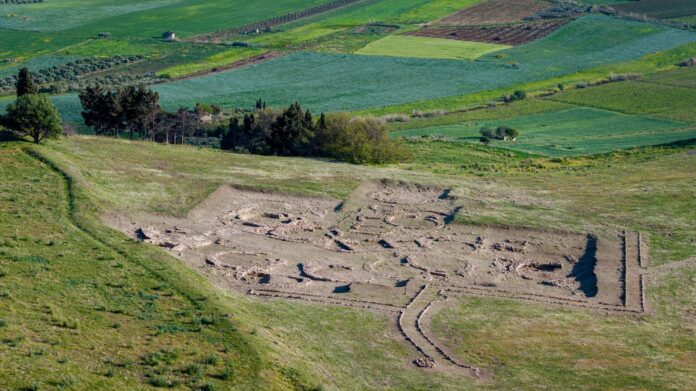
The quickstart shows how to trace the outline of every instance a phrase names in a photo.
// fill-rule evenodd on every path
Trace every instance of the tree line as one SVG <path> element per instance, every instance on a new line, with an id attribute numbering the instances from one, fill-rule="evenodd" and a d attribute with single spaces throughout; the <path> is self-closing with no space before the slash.
<path id="1" fill-rule="evenodd" d="M 326 115 L 322 113 L 317 118 L 308 110 L 304 110 L 297 101 L 284 110 L 268 107 L 265 101 L 258 99 L 254 110 L 239 112 L 232 116 L 226 124 L 213 129 L 213 134 L 220 139 L 220 148 L 239 153 L 286 156 L 323 157 L 360 164 L 397 162 L 410 158 L 409 150 L 400 141 L 391 139 L 383 123 L 373 118 L 356 118 L 344 113 Z M 221 118 L 222 110 L 214 105 L 197 104 L 193 109 L 182 107 L 175 112 L 168 112 L 161 107 L 159 94 L 142 85 L 108 89 L 98 86 L 88 88 L 79 95 L 84 124 L 94 129 L 96 135 L 118 137 L 124 133 L 131 139 L 147 140 L 170 144 L 185 144 L 189 138 L 207 135 L 206 127 L 209 118 Z M 40 95 L 28 69 L 23 68 L 17 79 L 17 101 L 9 106 L 7 115 L 2 117 L 2 123 L 9 129 L 21 134 L 30 135 L 38 144 L 42 139 L 62 133 L 61 119 L 54 105 L 45 95 Z"/>
<path id="2" fill-rule="evenodd" d="M 297 101 L 284 110 L 269 108 L 262 108 L 241 116 L 234 116 L 230 119 L 228 128 L 221 139 L 221 148 L 238 152 L 269 155 L 319 157 L 332 158 L 357 164 L 398 162 L 410 159 L 410 152 L 400 141 L 391 139 L 383 123 L 373 118 L 356 118 L 344 113 L 326 115 L 322 114 L 316 119 L 309 110 L 304 111 Z M 265 103 L 256 107 L 265 107 Z"/>

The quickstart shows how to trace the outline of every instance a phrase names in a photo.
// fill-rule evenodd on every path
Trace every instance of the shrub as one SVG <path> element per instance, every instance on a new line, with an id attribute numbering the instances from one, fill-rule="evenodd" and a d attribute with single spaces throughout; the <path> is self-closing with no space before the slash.
<path id="1" fill-rule="evenodd" d="M 219 361 L 219 356 L 213 354 L 206 357 L 202 360 L 202 363 L 205 365 L 217 365 Z"/>
<path id="2" fill-rule="evenodd" d="M 326 117 L 325 128 L 318 130 L 316 138 L 318 150 L 322 156 L 331 157 L 357 164 L 373 163 L 382 164 L 406 160 L 410 157 L 410 153 L 401 142 L 390 138 L 387 129 L 377 120 L 373 118 L 352 118 L 346 114 L 337 114 Z"/>
<path id="3" fill-rule="evenodd" d="M 517 91 L 515 91 L 513 95 L 516 101 L 517 100 L 524 100 L 527 96 L 526 92 L 519 90 Z"/>
<path id="4" fill-rule="evenodd" d="M 495 134 L 494 130 L 488 127 L 483 127 L 480 129 L 480 133 L 482 136 L 482 138 L 484 138 L 488 139 L 488 143 L 492 138 L 495 138 Z"/>

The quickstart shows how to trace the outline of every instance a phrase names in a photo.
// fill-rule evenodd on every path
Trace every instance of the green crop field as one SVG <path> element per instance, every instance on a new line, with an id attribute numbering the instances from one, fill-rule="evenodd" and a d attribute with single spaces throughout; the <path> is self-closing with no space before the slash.
<path id="1" fill-rule="evenodd" d="M 236 48 L 221 52 L 196 62 L 191 62 L 167 68 L 158 72 L 158 75 L 168 78 L 175 78 L 202 71 L 208 71 L 217 67 L 221 67 L 264 53 L 264 50 L 252 48 Z"/>
<path id="2" fill-rule="evenodd" d="M 108 32 L 115 38 L 159 40 L 164 31 L 174 31 L 181 37 L 196 35 L 221 29 L 231 28 L 314 6 L 327 0 L 262 0 L 251 3 L 247 1 L 197 0 L 170 0 L 142 2 L 132 0 L 115 8 L 104 1 L 98 1 L 101 6 L 91 7 L 85 4 L 83 0 L 71 0 L 68 4 L 69 12 L 60 13 L 61 6 L 52 2 L 24 5 L 9 6 L 3 5 L 3 10 L 11 6 L 16 16 L 10 20 L 18 19 L 20 24 L 26 24 L 25 29 L 41 31 L 20 33 L 10 30 L 0 29 L 0 56 L 16 57 L 62 49 L 84 42 L 102 32 Z M 8 18 L 0 18 L 5 24 L 0 27 L 13 28 L 23 27 L 8 25 Z M 41 24 L 41 18 L 46 18 L 48 25 Z M 157 5 L 156 8 L 146 9 L 150 5 Z M 60 32 L 43 31 L 60 29 Z M 47 11 L 50 15 L 42 16 Z M 71 28 L 62 29 L 63 25 Z M 54 11 L 61 15 L 57 17 Z"/>
<path id="3" fill-rule="evenodd" d="M 669 86 L 689 88 L 696 88 L 696 67 L 683 67 L 672 71 L 656 73 L 646 78 L 645 81 L 650 83 L 667 85 Z"/>
<path id="4" fill-rule="evenodd" d="M 585 108 L 575 108 L 569 110 L 502 119 L 490 120 L 399 131 L 392 133 L 393 137 L 417 137 L 422 136 L 439 137 L 454 141 L 478 142 L 480 136 L 479 129 L 485 126 L 494 128 L 505 125 L 519 130 L 522 135 L 515 141 L 494 141 L 491 145 L 529 153 L 536 153 L 551 156 L 568 156 L 604 153 L 616 150 L 641 146 L 665 144 L 683 140 L 696 139 L 696 128 L 689 124 L 646 117 L 634 116 L 601 110 Z"/>
<path id="5" fill-rule="evenodd" d="M 355 52 L 354 54 L 384 56 L 427 58 L 470 60 L 474 60 L 486 54 L 510 48 L 509 46 L 483 43 L 433 38 L 410 36 L 388 36 L 379 40 L 369 44 L 365 47 Z"/>
<path id="6" fill-rule="evenodd" d="M 616 5 L 617 8 L 623 11 L 647 15 L 658 18 L 675 18 L 696 15 L 696 3 L 690 0 L 640 0 L 638 1 L 631 1 Z"/>
<path id="7" fill-rule="evenodd" d="M 306 52 L 295 53 L 263 63 L 239 69 L 191 79 L 158 85 L 154 89 L 160 93 L 164 107 L 171 109 L 205 102 L 225 107 L 248 107 L 260 97 L 272 105 L 282 106 L 297 99 L 314 111 L 323 112 L 366 109 L 450 96 L 459 96 L 557 77 L 583 69 L 641 58 L 648 53 L 670 49 L 696 40 L 696 34 L 678 30 L 596 16 L 576 20 L 552 35 L 524 47 L 513 48 L 484 56 L 481 61 L 463 61 L 329 54 Z M 79 119 L 79 107 L 74 96 L 67 95 L 56 100 L 64 116 L 69 120 Z M 625 27 L 629 31 L 606 41 L 600 48 L 601 56 L 591 52 L 590 42 L 605 34 L 612 36 L 618 28 L 614 23 Z M 563 53 L 558 63 L 553 62 L 552 51 Z M 513 58 L 519 60 L 516 66 L 510 66 L 508 61 Z M 534 57 L 532 49 L 545 54 Z M 324 88 L 330 82 L 333 88 Z"/>
<path id="8" fill-rule="evenodd" d="M 686 122 L 696 123 L 696 113 L 693 109 L 696 102 L 696 92 L 693 88 L 672 86 L 639 81 L 629 81 L 631 82 L 614 83 L 594 88 L 580 89 L 552 97 L 551 99 L 562 102 L 611 110 L 629 114 L 649 115 Z"/>

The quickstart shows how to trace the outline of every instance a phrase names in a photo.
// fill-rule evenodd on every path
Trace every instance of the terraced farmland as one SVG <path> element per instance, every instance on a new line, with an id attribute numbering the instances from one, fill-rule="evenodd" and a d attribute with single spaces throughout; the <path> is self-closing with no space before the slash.
<path id="1" fill-rule="evenodd" d="M 430 27 L 407 33 L 407 35 L 468 41 L 480 42 L 504 45 L 519 45 L 526 44 L 540 38 L 547 36 L 565 24 L 568 21 L 551 21 L 553 22 L 531 23 L 524 23 L 511 25 L 501 26 L 465 27 Z"/>
<path id="2" fill-rule="evenodd" d="M 479 129 L 484 126 L 490 127 L 507 126 L 520 130 L 521 136 L 515 141 L 493 141 L 494 146 L 523 152 L 555 156 L 589 155 L 642 146 L 665 144 L 696 138 L 696 127 L 690 124 L 641 116 L 626 115 L 608 111 L 586 108 L 575 108 L 569 110 L 487 121 L 472 122 L 428 128 L 404 130 L 392 133 L 392 137 L 419 137 L 424 136 L 442 138 L 456 142 L 477 142 L 480 136 Z"/>
<path id="3" fill-rule="evenodd" d="M 629 114 L 648 115 L 692 123 L 696 123 L 696 111 L 692 108 L 696 107 L 696 90 L 688 87 L 664 85 L 638 81 L 614 83 L 595 88 L 574 90 L 566 94 L 561 94 L 550 98 L 556 101 L 593 107 L 616 111 Z"/>
<path id="4" fill-rule="evenodd" d="M 642 23 L 625 21 L 599 16 L 590 16 L 572 22 L 546 37 L 527 45 L 486 55 L 477 61 L 464 61 L 310 53 L 296 53 L 244 68 L 156 86 L 166 108 L 175 109 L 183 105 L 191 107 L 198 102 L 206 102 L 224 107 L 248 107 L 261 96 L 271 105 L 281 106 L 297 99 L 315 112 L 353 110 L 372 108 L 443 97 L 463 95 L 547 79 L 586 69 L 640 58 L 646 54 L 675 47 L 685 43 L 696 41 L 696 34 Z M 79 119 L 79 106 L 74 97 L 66 96 L 56 100 L 66 119 Z M 328 82 L 333 88 L 326 88 Z"/>
<path id="5" fill-rule="evenodd" d="M 266 53 L 263 49 L 249 48 L 235 48 L 214 55 L 197 62 L 191 62 L 167 68 L 158 72 L 158 75 L 171 79 L 179 78 L 183 76 L 194 74 L 200 72 L 210 71 L 214 69 L 222 69 L 240 61 Z"/>
<path id="6" fill-rule="evenodd" d="M 486 54 L 506 49 L 510 47 L 501 44 L 497 44 L 470 42 L 464 42 L 444 39 L 413 36 L 405 36 L 391 35 L 369 44 L 354 54 L 384 56 L 425 58 L 448 59 L 475 60 Z"/>
<path id="7" fill-rule="evenodd" d="M 442 25 L 479 25 L 509 23 L 518 21 L 537 12 L 549 7 L 551 4 L 543 0 L 521 0 L 517 1 L 501 0 L 486 0 L 475 6 L 464 9 L 448 16 L 439 21 Z"/>
<path id="8" fill-rule="evenodd" d="M 616 8 L 626 12 L 644 14 L 652 17 L 665 19 L 672 18 L 686 17 L 696 15 L 696 3 L 691 0 L 639 0 L 615 5 Z"/>

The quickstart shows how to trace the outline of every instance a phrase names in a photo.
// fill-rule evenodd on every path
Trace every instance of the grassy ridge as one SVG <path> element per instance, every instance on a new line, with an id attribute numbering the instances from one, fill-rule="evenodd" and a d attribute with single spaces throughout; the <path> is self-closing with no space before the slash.
<path id="1" fill-rule="evenodd" d="M 118 388 L 141 389 L 147 384 L 178 384 L 193 387 L 204 384 L 237 384 L 239 388 L 253 389 L 257 387 L 285 388 L 289 383 L 278 373 L 268 369 L 252 337 L 238 329 L 241 325 L 221 316 L 224 309 L 206 300 L 211 291 L 194 289 L 192 283 L 201 284 L 196 278 L 175 279 L 164 262 L 159 266 L 147 262 L 134 252 L 122 253 L 73 224 L 71 217 L 83 213 L 75 209 L 74 198 L 67 197 L 65 179 L 35 158 L 4 142 L 0 147 L 3 180 L 3 211 L 0 215 L 0 229 L 3 239 L 0 245 L 1 290 L 9 293 L 0 299 L 3 317 L 0 376 L 4 385 L 12 388 L 49 386 L 58 387 Z M 223 382 L 213 377 L 229 371 L 231 377 Z"/>

